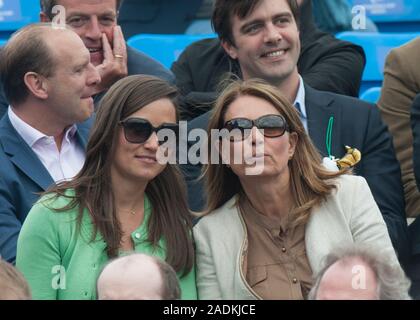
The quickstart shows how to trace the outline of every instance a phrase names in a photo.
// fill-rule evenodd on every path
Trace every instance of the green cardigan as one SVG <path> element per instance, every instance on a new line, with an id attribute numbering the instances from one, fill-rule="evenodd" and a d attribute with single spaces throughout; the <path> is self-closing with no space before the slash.
<path id="1" fill-rule="evenodd" d="M 76 229 L 76 220 L 78 213 L 78 207 L 66 212 L 57 212 L 49 208 L 61 208 L 69 204 L 69 199 L 64 197 L 53 199 L 49 196 L 44 196 L 31 209 L 22 227 L 18 240 L 16 266 L 23 274 L 29 283 L 34 299 L 63 300 L 67 299 L 78 300 L 87 300 L 96 299 L 96 281 L 99 273 L 108 260 L 105 250 L 106 245 L 99 231 L 94 242 L 90 241 L 93 234 L 93 227 L 91 218 L 86 209 L 81 223 L 80 234 Z M 147 240 L 148 236 L 147 224 L 151 214 L 151 206 L 149 200 L 145 196 L 144 209 L 144 219 L 142 223 L 131 235 L 136 252 L 144 253 L 165 259 L 165 245 L 162 239 L 158 248 L 154 248 Z M 182 292 L 182 299 L 197 299 L 194 267 L 189 274 L 179 279 Z"/>

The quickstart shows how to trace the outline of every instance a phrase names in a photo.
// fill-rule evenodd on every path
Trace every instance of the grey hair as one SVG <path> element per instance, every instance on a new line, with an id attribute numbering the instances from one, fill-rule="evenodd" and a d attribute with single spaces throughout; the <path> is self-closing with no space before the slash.
<path id="1" fill-rule="evenodd" d="M 365 246 L 355 245 L 337 248 L 329 253 L 325 258 L 323 262 L 323 267 L 316 276 L 315 283 L 308 296 L 308 300 L 316 300 L 320 283 L 326 271 L 334 264 L 339 261 L 345 263 L 355 259 L 360 259 L 370 267 L 375 274 L 378 286 L 377 289 L 377 298 L 380 300 L 410 300 L 412 299 L 408 293 L 411 285 L 411 281 L 407 277 L 399 264 L 390 264 L 386 254 L 381 251 L 379 252 Z"/>

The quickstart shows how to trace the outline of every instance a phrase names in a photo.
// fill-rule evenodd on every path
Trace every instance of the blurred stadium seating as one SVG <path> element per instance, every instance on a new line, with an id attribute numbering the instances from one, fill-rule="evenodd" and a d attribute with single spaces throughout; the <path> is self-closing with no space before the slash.
<path id="1" fill-rule="evenodd" d="M 360 93 L 363 94 L 363 92 L 372 87 L 381 87 L 383 78 L 383 71 L 386 57 L 391 49 L 398 47 L 419 36 L 420 36 L 420 33 L 371 33 L 349 32 L 344 32 L 336 35 L 337 38 L 355 43 L 363 47 L 366 55 L 366 66 L 363 75 Z"/>
<path id="2" fill-rule="evenodd" d="M 172 64 L 179 56 L 186 47 L 193 42 L 206 38 L 212 38 L 216 36 L 215 34 L 199 35 L 189 35 L 183 34 L 179 35 L 157 34 L 139 34 L 128 39 L 127 44 L 147 54 L 162 63 L 165 67 L 170 68 Z"/>
<path id="3" fill-rule="evenodd" d="M 203 0 L 124 0 L 123 5 L 120 10 L 119 17 L 119 23 L 123 30 L 126 39 L 138 34 L 183 34 L 187 28 L 196 18 Z"/>
<path id="4" fill-rule="evenodd" d="M 380 32 L 420 32 L 420 1 L 416 0 L 347 0 L 351 7 L 358 5 L 362 5 L 365 7 L 367 16 L 376 24 Z"/>
<path id="5" fill-rule="evenodd" d="M 364 100 L 373 103 L 377 103 L 378 99 L 379 100 L 381 92 L 381 87 L 372 87 L 365 91 L 360 97 L 361 100 Z"/>

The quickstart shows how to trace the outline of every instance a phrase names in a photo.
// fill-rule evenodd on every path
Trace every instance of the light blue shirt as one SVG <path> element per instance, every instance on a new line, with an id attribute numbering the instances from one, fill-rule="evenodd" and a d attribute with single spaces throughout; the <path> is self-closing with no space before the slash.
<path id="1" fill-rule="evenodd" d="M 305 101 L 305 89 L 303 80 L 301 76 L 299 75 L 300 82 L 299 83 L 299 88 L 294 102 L 294 106 L 298 109 L 300 116 L 300 118 L 306 131 L 308 132 L 307 121 L 307 117 Z"/>

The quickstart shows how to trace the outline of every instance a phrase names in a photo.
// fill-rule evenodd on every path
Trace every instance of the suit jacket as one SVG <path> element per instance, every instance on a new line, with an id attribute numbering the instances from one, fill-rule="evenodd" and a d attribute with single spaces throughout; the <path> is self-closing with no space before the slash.
<path id="1" fill-rule="evenodd" d="M 39 159 L 29 146 L 17 132 L 12 125 L 7 114 L 0 120 L 0 254 L 2 258 L 10 262 L 14 262 L 16 254 L 16 248 L 18 236 L 23 222 L 32 206 L 38 199 L 40 194 L 55 182 Z M 79 126 L 76 135 L 78 141 L 84 148 L 86 147 L 88 134 L 93 121 L 93 116 Z"/>
<path id="2" fill-rule="evenodd" d="M 378 103 L 383 120 L 387 125 L 392 136 L 395 149 L 401 168 L 405 196 L 407 217 L 415 217 L 420 215 L 420 192 L 416 185 L 413 169 L 413 141 L 410 123 L 410 109 L 414 98 L 420 91 L 420 65 L 419 61 L 420 45 L 420 36 L 418 38 L 398 48 L 392 50 L 387 57 L 384 70 L 384 79 L 380 99 Z"/>
<path id="3" fill-rule="evenodd" d="M 344 157 L 346 145 L 359 149 L 362 154 L 362 158 L 355 168 L 355 173 L 366 179 L 387 225 L 391 240 L 400 260 L 404 265 L 410 254 L 408 230 L 404 210 L 404 201 L 400 170 L 394 151 L 391 139 L 386 127 L 382 122 L 376 106 L 358 99 L 328 92 L 319 91 L 305 85 L 305 101 L 307 114 L 309 135 L 322 156 L 327 156 L 326 135 L 329 119 L 333 116 L 334 122 L 332 136 L 332 155 L 338 158 Z M 198 211 L 202 209 L 204 204 L 204 193 L 201 181 L 197 180 L 201 169 L 197 166 L 183 165 L 182 168 L 188 184 L 189 202 L 191 209 Z M 197 126 L 206 130 L 210 112 L 189 122 L 189 130 Z"/>
<path id="4" fill-rule="evenodd" d="M 305 229 L 305 244 L 307 257 L 314 276 L 320 271 L 325 256 L 338 247 L 349 245 L 354 243 L 371 247 L 388 255 L 391 264 L 399 264 L 389 237 L 386 226 L 365 180 L 360 177 L 344 175 L 337 179 L 338 187 L 319 207 L 313 209 Z M 253 299 L 258 298 L 246 282 L 243 267 L 243 261 L 246 257 L 247 251 L 247 230 L 241 214 L 235 205 L 236 196 L 221 207 L 208 215 L 203 217 L 193 229 L 196 246 L 197 280 L 197 286 L 199 299 Z"/>
<path id="5" fill-rule="evenodd" d="M 357 97 L 365 64 L 365 55 L 363 49 L 355 44 L 340 40 L 327 33 L 320 31 L 313 22 L 311 1 L 305 1 L 301 9 L 300 30 L 301 52 L 297 65 L 299 72 L 306 83 L 319 90 L 323 90 Z M 241 78 L 241 71 L 238 62 L 230 58 L 221 46 L 219 39 L 205 39 L 194 43 L 187 47 L 171 68 L 176 78 L 176 84 L 179 88 L 182 95 L 181 104 L 182 117 L 186 119 L 192 119 L 208 111 L 217 97 L 217 90 L 220 80 L 226 77 L 226 73 L 231 73 Z"/>
<path id="6" fill-rule="evenodd" d="M 152 75 L 160 78 L 167 81 L 172 84 L 174 81 L 174 77 L 171 71 L 167 69 L 160 63 L 152 58 L 141 52 L 127 45 L 127 61 L 128 75 L 144 74 L 148 75 Z M 3 90 L 3 81 L 0 84 L 0 119 L 6 112 L 8 107 L 8 103 Z M 94 99 L 95 103 L 96 107 L 106 92 L 106 91 L 96 95 Z"/>

